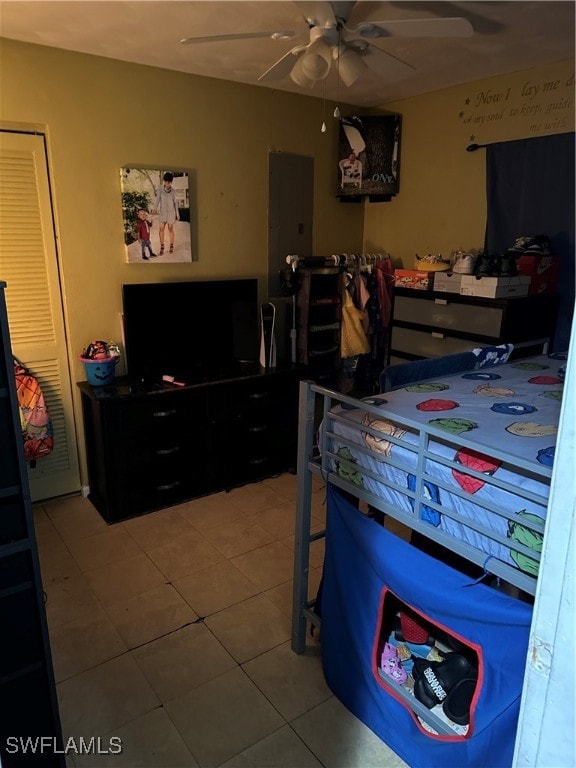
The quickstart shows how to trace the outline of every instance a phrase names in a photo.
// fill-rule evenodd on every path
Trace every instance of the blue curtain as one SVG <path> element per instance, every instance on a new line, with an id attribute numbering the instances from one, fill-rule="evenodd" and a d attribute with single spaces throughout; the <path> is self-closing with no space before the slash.
<path id="1" fill-rule="evenodd" d="M 559 352 L 568 350 L 574 302 L 575 263 L 575 133 L 566 133 L 487 145 L 487 218 L 485 252 L 497 254 L 505 252 L 518 237 L 545 234 L 551 239 L 552 253 L 560 257 L 560 279 L 558 285 L 560 300 L 559 316 L 553 349 Z"/>

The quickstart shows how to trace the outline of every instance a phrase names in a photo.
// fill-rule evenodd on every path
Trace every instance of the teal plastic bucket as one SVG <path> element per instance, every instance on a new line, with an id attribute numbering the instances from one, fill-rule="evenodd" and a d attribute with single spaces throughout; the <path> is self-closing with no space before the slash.
<path id="1" fill-rule="evenodd" d="M 114 357 L 99 359 L 90 359 L 79 357 L 84 365 L 87 382 L 92 386 L 99 386 L 110 385 L 115 380 L 115 367 L 118 361 L 118 357 Z"/>

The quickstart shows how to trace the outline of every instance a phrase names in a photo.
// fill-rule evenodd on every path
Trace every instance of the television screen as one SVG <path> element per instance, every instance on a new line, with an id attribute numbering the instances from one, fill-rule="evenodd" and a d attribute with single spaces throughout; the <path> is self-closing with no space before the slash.
<path id="1" fill-rule="evenodd" d="M 151 383 L 160 382 L 164 375 L 174 376 L 176 380 L 189 384 L 218 378 L 239 375 L 247 365 L 258 363 L 258 283 L 256 278 L 245 279 L 129 284 L 123 286 L 124 338 L 128 375 Z"/>

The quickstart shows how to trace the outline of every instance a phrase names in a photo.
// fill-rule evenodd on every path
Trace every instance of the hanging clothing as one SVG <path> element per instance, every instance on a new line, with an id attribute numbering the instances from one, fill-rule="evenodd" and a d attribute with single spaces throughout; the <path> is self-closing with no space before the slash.
<path id="1" fill-rule="evenodd" d="M 366 308 L 370 299 L 370 293 L 367 286 L 364 274 L 359 273 L 354 277 L 355 293 L 355 305 L 363 312 L 362 323 L 367 336 L 370 329 L 370 322 L 368 313 Z"/>
<path id="2" fill-rule="evenodd" d="M 363 327 L 364 312 L 355 306 L 351 295 L 348 290 L 344 290 L 342 313 L 341 344 L 341 354 L 342 358 L 348 358 L 367 353 L 370 351 L 370 345 Z"/>
<path id="3" fill-rule="evenodd" d="M 383 328 L 388 329 L 391 320 L 392 308 L 392 294 L 394 283 L 394 270 L 392 264 L 391 259 L 387 258 L 379 262 L 374 267 L 374 273 L 376 277 L 377 284 L 378 300 L 380 307 L 380 315 Z"/>

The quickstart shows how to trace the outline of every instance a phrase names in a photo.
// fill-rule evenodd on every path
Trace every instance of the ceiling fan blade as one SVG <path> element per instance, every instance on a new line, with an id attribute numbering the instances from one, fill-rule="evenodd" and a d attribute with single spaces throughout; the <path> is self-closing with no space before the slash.
<path id="1" fill-rule="evenodd" d="M 215 42 L 230 41 L 248 39 L 269 38 L 278 40 L 289 39 L 295 36 L 297 33 L 290 30 L 281 30 L 283 31 L 264 32 L 266 31 L 218 35 L 195 37 L 189 37 L 181 39 L 179 43 L 186 44 L 193 44 L 209 42 Z"/>
<path id="2" fill-rule="evenodd" d="M 289 75 L 293 68 L 299 57 L 307 47 L 307 45 L 301 45 L 293 48 L 286 53 L 258 78 L 259 81 L 268 81 L 279 80 Z"/>
<path id="3" fill-rule="evenodd" d="M 468 37 L 474 35 L 474 29 L 467 19 L 461 17 L 447 18 L 412 19 L 380 21 L 369 21 L 358 24 L 356 28 L 348 31 L 358 34 L 365 39 L 372 39 L 384 37 Z"/>
<path id="4" fill-rule="evenodd" d="M 295 4 L 298 8 L 308 23 L 314 26 L 323 27 L 332 27 L 336 25 L 336 17 L 331 3 L 324 0 L 312 1 L 307 1 L 295 0 Z"/>
<path id="5" fill-rule="evenodd" d="M 416 68 L 407 62 L 390 53 L 379 48 L 375 45 L 364 40 L 352 40 L 348 44 L 359 43 L 358 47 L 353 45 L 351 47 L 360 52 L 368 67 L 379 74 L 392 80 L 398 80 L 408 77 Z"/>

